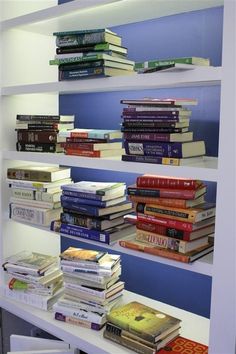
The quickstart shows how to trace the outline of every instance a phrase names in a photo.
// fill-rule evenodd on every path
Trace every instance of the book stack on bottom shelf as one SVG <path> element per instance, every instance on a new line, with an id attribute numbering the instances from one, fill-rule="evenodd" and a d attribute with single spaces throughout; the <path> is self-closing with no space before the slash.
<path id="1" fill-rule="evenodd" d="M 7 297 L 44 310 L 49 310 L 62 294 L 64 290 L 63 285 L 62 272 L 59 267 L 58 258 L 49 255 L 32 252 L 23 251 L 6 258 L 3 268 L 7 274 L 7 285 L 3 289 L 3 294 Z"/>
<path id="2" fill-rule="evenodd" d="M 213 251 L 213 240 L 215 225 L 215 203 L 205 202 L 206 186 L 200 181 L 192 179 L 182 178 L 163 177 L 154 175 L 145 175 L 137 177 L 136 185 L 128 186 L 128 193 L 130 200 L 136 203 L 136 236 L 128 240 L 119 240 L 121 246 L 133 249 L 187 263 L 191 262 Z"/>
<path id="3" fill-rule="evenodd" d="M 132 203 L 126 200 L 125 191 L 126 187 L 125 183 L 101 182 L 82 181 L 62 186 L 63 193 L 61 199 L 63 210 L 59 221 L 52 222 L 51 229 L 56 232 L 59 224 L 59 230 L 62 235 L 68 235 L 100 242 L 101 243 L 112 244 L 124 237 L 133 233 L 135 229 L 134 226 L 124 222 L 123 216 L 132 211 Z"/>
<path id="4" fill-rule="evenodd" d="M 107 315 L 107 322 L 105 330 L 103 334 L 105 338 L 109 339 L 121 345 L 141 354 L 154 354 L 175 338 L 179 336 L 180 330 L 181 320 L 159 311 L 144 304 L 134 301 L 114 309 Z"/>
<path id="5" fill-rule="evenodd" d="M 121 129 L 124 133 L 124 146 L 126 154 L 121 156 L 123 161 L 139 162 L 160 164 L 173 165 L 187 165 L 202 162 L 206 152 L 205 143 L 202 139 L 198 141 L 193 140 L 193 132 L 189 131 L 190 118 L 192 112 L 184 106 L 189 105 L 196 105 L 197 101 L 193 99 L 181 99 L 169 98 L 167 99 L 148 98 L 144 99 L 129 100 L 125 99 L 120 102 L 129 106 L 124 108 L 122 114 L 122 127 Z"/>
<path id="6" fill-rule="evenodd" d="M 9 214 L 11 219 L 18 221 L 45 227 L 49 227 L 52 221 L 60 217 L 61 209 L 61 203 L 60 199 L 61 195 L 61 185 L 71 183 L 70 172 L 70 168 L 57 167 L 53 166 L 20 166 L 13 168 L 8 168 L 7 173 L 7 182 L 9 185 L 11 193 L 9 209 Z"/>
<path id="7" fill-rule="evenodd" d="M 106 322 L 106 316 L 113 307 L 118 305 L 121 300 L 124 287 L 124 282 L 120 281 L 121 269 L 120 256 L 109 254 L 105 252 L 70 247 L 61 253 L 61 268 L 63 272 L 65 289 L 63 297 L 53 306 L 56 320 L 62 321 L 89 328 L 96 330 L 100 330 Z"/>
<path id="8" fill-rule="evenodd" d="M 74 115 L 32 115 L 18 114 L 16 118 L 16 124 L 17 140 L 16 147 L 17 151 L 39 152 L 52 153 L 63 152 L 63 149 L 60 144 L 66 140 L 59 136 L 59 131 L 66 131 L 74 128 Z"/>

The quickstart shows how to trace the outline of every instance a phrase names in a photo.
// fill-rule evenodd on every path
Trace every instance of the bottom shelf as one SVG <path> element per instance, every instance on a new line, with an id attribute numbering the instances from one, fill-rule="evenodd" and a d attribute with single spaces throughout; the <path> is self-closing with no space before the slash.
<path id="1" fill-rule="evenodd" d="M 40 328 L 59 338 L 72 346 L 85 351 L 89 354 L 122 354 L 135 353 L 108 340 L 104 339 L 102 334 L 103 330 L 99 331 L 95 331 L 54 320 L 52 313 L 40 310 L 16 301 L 9 300 L 8 298 L 1 296 L 0 299 L 0 306 L 11 313 Z M 181 336 L 208 345 L 209 327 L 209 319 L 188 312 L 131 292 L 125 291 L 124 293 L 123 302 L 138 301 L 146 305 L 167 313 L 182 320 L 181 329 Z"/>

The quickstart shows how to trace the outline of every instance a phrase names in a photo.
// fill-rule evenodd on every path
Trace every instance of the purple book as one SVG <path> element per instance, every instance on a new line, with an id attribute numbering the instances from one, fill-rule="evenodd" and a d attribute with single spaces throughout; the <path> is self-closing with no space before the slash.
<path id="1" fill-rule="evenodd" d="M 189 117 L 191 112 L 185 113 L 177 111 L 145 111 L 147 110 L 139 111 L 129 111 L 123 110 L 123 116 L 135 116 L 133 117 L 140 116 L 178 116 Z"/>
<path id="2" fill-rule="evenodd" d="M 174 116 L 134 116 L 130 116 L 126 115 L 125 117 L 124 115 L 120 117 L 122 118 L 124 122 L 168 122 L 174 122 L 189 121 L 189 118 Z"/>

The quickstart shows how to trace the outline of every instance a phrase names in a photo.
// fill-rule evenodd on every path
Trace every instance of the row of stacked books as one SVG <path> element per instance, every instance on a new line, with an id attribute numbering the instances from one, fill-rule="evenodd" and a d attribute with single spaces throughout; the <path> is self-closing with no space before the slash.
<path id="1" fill-rule="evenodd" d="M 143 99 L 125 99 L 120 102 L 127 105 L 123 110 L 122 115 L 122 125 L 121 129 L 124 134 L 124 146 L 126 154 L 122 156 L 122 161 L 143 162 L 159 164 L 183 165 L 201 162 L 206 152 L 204 140 L 197 141 L 193 141 L 193 132 L 189 131 L 191 111 L 184 106 L 189 105 L 197 105 L 196 99 L 181 99 L 169 98 L 165 99 L 151 98 L 145 98 Z"/>
<path id="2" fill-rule="evenodd" d="M 127 48 L 122 46 L 122 38 L 108 29 L 89 29 L 85 30 L 78 30 L 52 33 L 56 38 L 56 54 L 53 60 L 50 60 L 50 65 L 58 65 L 58 75 L 59 81 L 70 80 L 75 80 L 83 78 L 88 78 L 135 74 L 133 61 L 127 59 Z"/>
<path id="3" fill-rule="evenodd" d="M 107 244 L 114 244 L 117 240 L 134 233 L 135 229 L 134 226 L 124 222 L 124 215 L 128 214 L 133 211 L 132 204 L 126 197 L 126 183 L 81 181 L 72 184 L 62 185 L 62 191 L 61 202 L 63 210 L 60 216 L 60 221 L 56 220 L 51 223 L 51 230 L 60 232 L 60 234 L 74 236 L 83 239 L 87 239 Z"/>
<path id="4" fill-rule="evenodd" d="M 71 177 L 70 179 L 71 170 L 70 168 L 50 166 L 25 166 L 20 166 L 8 168 L 6 181 L 10 188 L 10 194 L 9 215 L 11 219 L 21 222 L 49 227 L 52 221 L 59 218 L 61 213 L 61 185 L 71 183 Z"/>
<path id="5" fill-rule="evenodd" d="M 60 144 L 63 148 L 66 155 L 82 156 L 89 157 L 103 157 L 120 156 L 124 153 L 124 149 L 122 147 L 122 133 L 118 130 L 87 129 L 81 129 L 78 128 L 67 131 L 61 131 L 59 134 L 60 139 L 65 140 L 65 143 Z"/>
<path id="6" fill-rule="evenodd" d="M 60 143 L 65 142 L 65 139 L 59 136 L 59 131 L 66 131 L 74 128 L 74 115 L 37 115 L 17 114 L 16 119 L 16 124 L 17 140 L 16 147 L 17 151 L 42 152 L 49 152 L 53 153 L 58 152 L 63 152 L 63 148 Z"/>
<path id="7" fill-rule="evenodd" d="M 53 304 L 63 295 L 63 274 L 59 266 L 58 257 L 48 255 L 35 252 L 25 251 L 21 251 L 7 258 L 3 264 L 3 268 L 6 272 L 7 278 L 6 285 L 3 289 L 5 296 L 32 306 L 45 310 L 51 309 Z"/>
<path id="8" fill-rule="evenodd" d="M 136 227 L 136 235 L 128 240 L 120 240 L 119 242 L 122 247 L 129 248 L 155 255 L 187 263 L 192 262 L 213 251 L 213 246 L 215 223 L 215 203 L 206 202 L 205 199 L 207 188 L 202 181 L 185 178 L 162 177 L 157 175 L 144 175 L 138 177 L 135 185 L 128 187 L 128 194 L 131 201 L 136 205 L 135 209 L 137 214 L 135 217 Z"/>
<path id="9" fill-rule="evenodd" d="M 64 281 L 64 294 L 53 306 L 53 310 L 55 314 L 55 319 L 61 321 L 96 330 L 100 330 L 105 324 L 107 315 L 113 307 L 118 305 L 122 298 L 124 286 L 124 282 L 120 281 L 121 269 L 120 255 L 115 255 L 100 251 L 70 247 L 61 253 L 60 258 L 61 269 L 63 273 Z"/>

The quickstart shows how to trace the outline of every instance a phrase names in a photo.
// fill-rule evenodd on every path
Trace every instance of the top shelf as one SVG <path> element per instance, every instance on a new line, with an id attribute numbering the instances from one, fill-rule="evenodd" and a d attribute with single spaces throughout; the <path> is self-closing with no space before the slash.
<path id="1" fill-rule="evenodd" d="M 222 0 L 186 0 L 182 1 L 170 0 L 148 0 L 148 2 L 139 0 L 108 0 L 75 0 L 58 6 L 54 6 L 41 10 L 2 21 L 0 25 L 3 31 L 15 28 L 18 28 L 32 32 L 40 33 L 46 35 L 50 35 L 56 31 L 60 31 L 73 30 L 79 27 L 81 29 L 87 29 L 92 22 L 94 28 L 100 28 L 116 26 L 170 15 L 220 6 L 225 2 Z M 21 5 L 16 2 L 16 7 Z"/>

